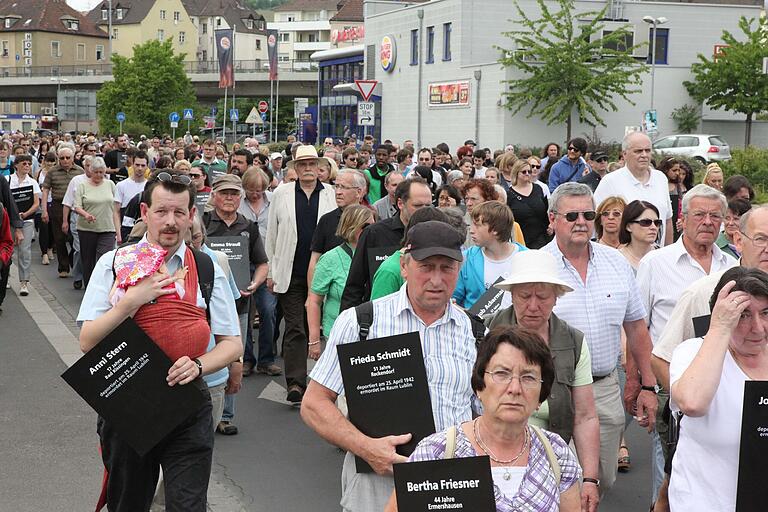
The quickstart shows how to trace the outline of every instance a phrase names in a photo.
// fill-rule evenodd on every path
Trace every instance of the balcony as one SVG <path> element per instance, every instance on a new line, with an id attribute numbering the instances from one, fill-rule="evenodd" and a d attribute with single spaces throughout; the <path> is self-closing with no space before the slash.
<path id="1" fill-rule="evenodd" d="M 268 29 L 275 29 L 281 32 L 313 31 L 330 31 L 330 22 L 327 20 L 320 20 L 316 21 L 303 21 L 281 22 L 268 22 Z"/>
<path id="2" fill-rule="evenodd" d="M 324 42 L 294 42 L 293 47 L 293 51 L 319 51 L 323 50 L 330 49 L 331 46 L 329 40 Z"/>

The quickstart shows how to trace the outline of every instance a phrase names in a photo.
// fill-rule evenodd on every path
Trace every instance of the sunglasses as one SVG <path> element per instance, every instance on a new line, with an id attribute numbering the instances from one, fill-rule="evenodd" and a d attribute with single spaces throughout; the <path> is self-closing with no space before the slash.
<path id="1" fill-rule="evenodd" d="M 187 175 L 172 175 L 166 172 L 161 172 L 156 176 L 156 180 L 163 182 L 170 183 L 175 183 L 185 185 L 189 185 L 191 182 L 191 178 Z"/>
<path id="2" fill-rule="evenodd" d="M 532 173 L 532 171 L 530 170 L 523 170 L 519 171 L 519 174 L 526 175 L 531 175 Z"/>
<path id="3" fill-rule="evenodd" d="M 569 150 L 567 151 L 580 152 L 582 151 L 576 148 L 577 147 L 570 146 L 567 149 Z"/>
<path id="4" fill-rule="evenodd" d="M 531 165 L 531 168 L 534 169 L 541 169 L 541 165 Z"/>
<path id="5" fill-rule="evenodd" d="M 629 223 L 635 223 L 643 227 L 650 227 L 652 224 L 659 228 L 661 227 L 663 223 L 662 220 L 658 219 L 641 219 L 637 220 L 629 221 Z"/>
<path id="6" fill-rule="evenodd" d="M 596 211 L 585 211 L 583 212 L 569 212 L 564 214 L 557 212 L 552 212 L 558 215 L 563 216 L 569 222 L 575 222 L 581 214 L 586 221 L 593 221 L 596 217 Z"/>

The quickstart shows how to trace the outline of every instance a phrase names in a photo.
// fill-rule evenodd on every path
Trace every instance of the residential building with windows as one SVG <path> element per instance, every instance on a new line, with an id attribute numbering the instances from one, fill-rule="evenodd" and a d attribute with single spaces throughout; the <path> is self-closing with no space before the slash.
<path id="1" fill-rule="evenodd" d="M 197 29 L 181 0 L 112 0 L 112 49 L 113 53 L 128 57 L 132 56 L 133 46 L 152 40 L 164 41 L 171 38 L 175 53 L 186 53 L 186 60 L 195 60 L 197 49 Z M 109 26 L 109 0 L 102 0 L 88 14 L 88 18 L 106 33 Z"/>
<path id="2" fill-rule="evenodd" d="M 235 32 L 234 57 L 236 70 L 264 69 L 258 65 L 268 61 L 266 37 L 267 23 L 263 16 L 251 8 L 246 6 L 242 0 L 182 0 L 185 7 L 197 29 L 195 37 L 196 51 L 195 55 L 198 62 L 215 62 L 217 58 L 216 51 L 215 30 L 233 28 Z"/>
<path id="3" fill-rule="evenodd" d="M 278 57 L 279 62 L 293 62 L 293 66 L 300 66 L 303 61 L 308 66 L 312 54 L 317 51 L 331 49 L 331 19 L 338 11 L 344 0 L 290 0 L 284 4 L 274 9 L 274 21 L 267 24 L 269 29 L 279 30 Z"/>
<path id="4" fill-rule="evenodd" d="M 363 0 L 346 0 L 340 6 L 338 12 L 330 18 L 330 36 L 331 48 L 341 48 L 361 44 L 364 39 L 364 27 Z"/>
<path id="5" fill-rule="evenodd" d="M 381 131 L 392 140 L 413 139 L 426 147 L 445 141 L 453 149 L 468 139 L 473 139 L 483 147 L 499 148 L 508 143 L 535 146 L 566 138 L 565 125 L 548 125 L 536 116 L 529 118 L 525 108 L 515 115 L 503 107 L 506 81 L 521 76 L 519 71 L 499 65 L 500 47 L 510 51 L 522 50 L 502 33 L 521 28 L 514 20 L 515 13 L 508 0 L 484 0 L 480 12 L 475 1 L 465 0 L 434 0 L 425 3 L 403 7 L 388 6 L 389 2 L 365 2 L 365 78 L 377 80 L 381 89 Z M 674 108 L 693 103 L 682 82 L 693 79 L 690 68 L 699 54 L 714 56 L 722 44 L 721 35 L 725 29 L 739 37 L 739 17 L 759 18 L 762 6 L 679 2 L 609 2 L 601 36 L 627 23 L 631 34 L 626 43 L 627 47 L 640 43 L 648 43 L 634 52 L 637 61 L 650 63 L 654 28 L 642 19 L 647 16 L 667 18 L 665 23 L 657 26 L 656 41 L 654 103 L 659 125 L 657 136 L 675 133 L 677 128 L 670 116 Z M 651 65 L 637 92 L 629 97 L 633 103 L 617 98 L 618 112 L 600 112 L 607 126 L 594 127 L 575 118 L 571 135 L 596 135 L 604 141 L 620 141 L 627 130 L 640 129 L 651 102 Z M 703 107 L 699 133 L 721 134 L 732 146 L 744 140 L 744 116 Z M 604 6 L 589 0 L 576 0 L 576 12 L 594 11 Z M 520 8 L 534 18 L 538 8 L 535 0 L 520 0 Z M 753 128 L 753 142 L 757 134 L 761 143 L 768 140 L 767 122 L 764 128 Z"/>

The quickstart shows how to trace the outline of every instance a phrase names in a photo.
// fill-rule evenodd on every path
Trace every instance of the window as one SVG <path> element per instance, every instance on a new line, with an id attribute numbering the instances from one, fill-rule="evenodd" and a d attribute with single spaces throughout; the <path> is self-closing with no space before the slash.
<path id="1" fill-rule="evenodd" d="M 290 34 L 286 32 L 280 32 L 279 35 L 279 42 L 289 42 L 290 40 Z"/>
<path id="2" fill-rule="evenodd" d="M 159 12 L 160 20 L 165 20 L 166 18 L 166 11 L 164 10 L 160 10 Z"/>
<path id="3" fill-rule="evenodd" d="M 9 55 L 9 41 L 7 40 L 3 40 L 0 45 L 0 52 L 3 58 L 4 57 L 8 57 Z"/>
<path id="4" fill-rule="evenodd" d="M 655 44 L 655 64 L 668 64 L 668 51 L 669 29 L 656 27 Z M 649 34 L 648 56 L 647 63 L 651 64 L 653 48 L 653 29 L 651 26 Z"/>
<path id="5" fill-rule="evenodd" d="M 109 16 L 109 13 L 107 9 L 102 9 L 101 12 L 102 16 L 102 20 L 108 20 Z"/>
<path id="6" fill-rule="evenodd" d="M 250 19 L 250 18 L 246 20 L 246 25 L 249 30 L 251 30 L 254 28 L 254 24 L 253 19 Z"/>
<path id="7" fill-rule="evenodd" d="M 699 145 L 698 137 L 692 136 L 678 136 L 676 142 L 675 147 L 694 147 Z"/>
<path id="8" fill-rule="evenodd" d="M 11 103 L 6 101 L 4 101 L 3 104 L 3 113 L 10 113 L 11 111 Z"/>
<path id="9" fill-rule="evenodd" d="M 290 60 L 289 54 L 279 54 L 278 57 L 278 61 L 281 62 L 289 62 Z"/>
<path id="10" fill-rule="evenodd" d="M 22 105 L 23 113 L 26 114 L 30 114 L 31 112 L 31 102 L 23 102 Z"/>
<path id="11" fill-rule="evenodd" d="M 118 20 L 122 20 L 124 15 L 124 11 L 122 8 L 118 8 L 116 11 L 116 15 Z"/>
<path id="12" fill-rule="evenodd" d="M 100 61 L 104 60 L 104 46 L 102 45 L 96 45 L 96 61 Z"/>
<path id="13" fill-rule="evenodd" d="M 11 28 L 15 20 L 11 18 L 5 18 L 5 28 Z"/>
<path id="14" fill-rule="evenodd" d="M 113 34 L 112 38 L 113 40 L 117 40 L 118 38 L 118 30 L 117 28 L 113 28 Z"/>
<path id="15" fill-rule="evenodd" d="M 179 34 L 178 41 L 179 39 L 179 44 L 182 45 L 185 43 L 186 38 L 185 33 L 184 31 L 180 31 Z"/>
<path id="16" fill-rule="evenodd" d="M 426 40 L 427 48 L 426 63 L 434 63 L 434 26 L 428 26 L 427 29 L 427 42 Z"/>
<path id="17" fill-rule="evenodd" d="M 82 43 L 78 43 L 76 46 L 76 59 L 79 61 L 85 61 L 86 59 L 86 45 Z"/>
<path id="18" fill-rule="evenodd" d="M 177 23 L 180 21 L 180 12 L 178 11 L 174 11 L 173 16 L 174 22 Z"/>
<path id="19" fill-rule="evenodd" d="M 412 29 L 411 32 L 411 52 L 410 65 L 417 65 L 419 62 L 419 33 L 418 29 Z"/>
<path id="20" fill-rule="evenodd" d="M 219 27 L 221 26 L 222 22 L 221 18 L 219 16 L 216 20 L 216 26 Z"/>
<path id="21" fill-rule="evenodd" d="M 60 42 L 58 41 L 51 41 L 51 57 L 53 57 L 57 58 L 61 56 L 60 49 Z"/>
<path id="22" fill-rule="evenodd" d="M 295 21 L 295 16 L 293 15 L 287 15 L 285 21 L 290 22 L 291 22 Z"/>
<path id="23" fill-rule="evenodd" d="M 308 42 L 317 42 L 317 34 L 313 33 L 309 33 L 311 34 L 308 34 Z"/>
<path id="24" fill-rule="evenodd" d="M 451 43 L 452 23 L 443 23 L 443 61 L 451 61 Z"/>
<path id="25" fill-rule="evenodd" d="M 201 27 L 202 33 L 203 34 L 207 34 L 207 23 L 202 23 Z"/>
<path id="26" fill-rule="evenodd" d="M 164 39 L 165 38 L 163 29 L 158 29 L 157 32 L 157 37 L 158 41 L 162 42 Z"/>
<path id="27" fill-rule="evenodd" d="M 205 61 L 209 60 L 207 58 L 207 50 L 202 50 L 201 55 L 201 60 L 205 62 Z"/>
<path id="28" fill-rule="evenodd" d="M 256 50 L 261 50 L 261 41 L 260 39 L 256 39 Z"/>
<path id="29" fill-rule="evenodd" d="M 624 35 L 623 39 L 603 42 L 603 48 L 610 49 L 619 52 L 625 52 L 632 48 L 634 44 L 634 34 L 630 32 Z M 610 35 L 614 31 L 609 31 L 605 30 L 603 33 L 603 39 Z"/>

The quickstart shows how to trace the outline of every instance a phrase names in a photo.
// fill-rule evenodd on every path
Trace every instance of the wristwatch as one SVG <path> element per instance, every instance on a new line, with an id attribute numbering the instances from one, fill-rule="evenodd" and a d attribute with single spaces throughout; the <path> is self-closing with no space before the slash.
<path id="1" fill-rule="evenodd" d="M 641 385 L 641 390 L 645 391 L 649 391 L 655 394 L 657 393 L 656 386 L 647 386 Z"/>
<path id="2" fill-rule="evenodd" d="M 199 370 L 198 377 L 202 376 L 203 370 L 202 364 L 199 359 L 195 358 L 193 361 Z"/>
<path id="3" fill-rule="evenodd" d="M 600 483 L 599 479 L 593 478 L 585 477 L 582 479 L 583 483 L 592 483 L 599 487 L 600 485 Z"/>

